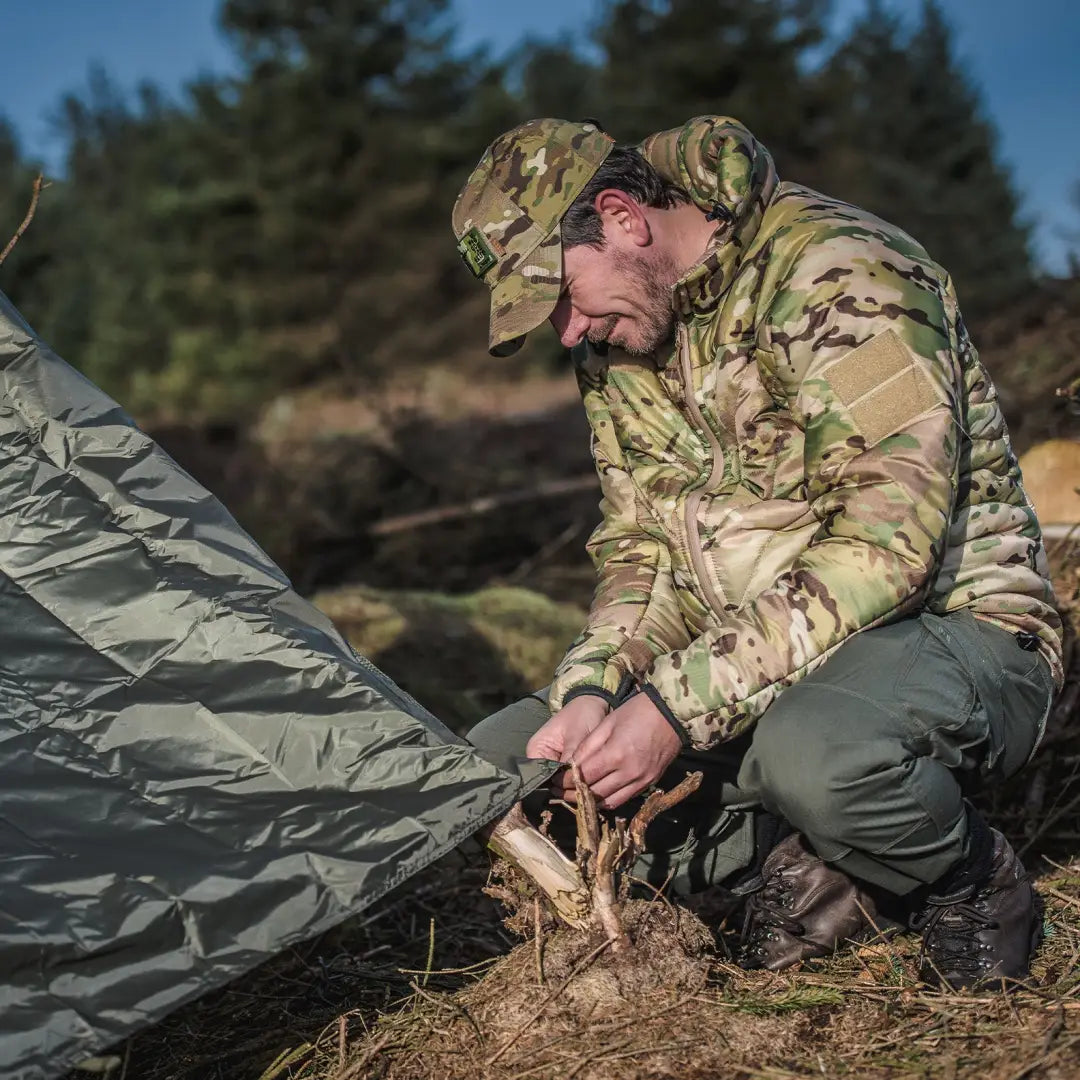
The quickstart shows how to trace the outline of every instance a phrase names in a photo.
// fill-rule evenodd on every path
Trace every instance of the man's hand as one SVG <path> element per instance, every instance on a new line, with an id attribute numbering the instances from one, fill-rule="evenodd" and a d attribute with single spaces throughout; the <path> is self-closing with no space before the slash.
<path id="1" fill-rule="evenodd" d="M 657 707 L 645 693 L 637 693 L 604 718 L 577 746 L 571 758 L 579 766 L 583 780 L 606 809 L 614 809 L 658 780 L 682 748 L 679 736 Z"/>
<path id="2" fill-rule="evenodd" d="M 568 763 L 583 740 L 602 723 L 610 708 L 604 699 L 596 695 L 588 694 L 575 698 L 557 713 L 532 736 L 526 747 L 526 756 L 534 758 L 543 758 Z M 551 779 L 552 792 L 558 797 L 566 798 L 572 790 L 572 781 L 568 770 L 562 770 Z"/>

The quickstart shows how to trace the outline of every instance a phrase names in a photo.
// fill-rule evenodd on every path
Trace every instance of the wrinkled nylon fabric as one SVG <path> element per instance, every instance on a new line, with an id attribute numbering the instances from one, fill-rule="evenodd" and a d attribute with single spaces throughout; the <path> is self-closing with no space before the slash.
<path id="1" fill-rule="evenodd" d="M 549 773 L 539 762 L 490 764 L 348 646 L 326 618 L 291 590 L 286 578 L 211 495 L 182 471 L 104 395 L 46 348 L 0 295 L 0 1072 L 20 1080 L 48 1079 L 290 945 L 327 929 L 403 881 L 507 808 Z"/>

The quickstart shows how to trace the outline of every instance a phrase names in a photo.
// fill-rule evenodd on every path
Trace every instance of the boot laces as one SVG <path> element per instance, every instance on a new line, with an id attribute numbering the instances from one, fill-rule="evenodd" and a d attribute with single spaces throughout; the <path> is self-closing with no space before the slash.
<path id="1" fill-rule="evenodd" d="M 985 912 L 982 902 L 975 896 L 970 901 L 930 905 L 930 909 L 912 922 L 912 928 L 923 933 L 922 957 L 929 956 L 932 965 L 945 975 L 951 972 L 974 976 L 992 966 L 992 947 L 978 939 L 980 931 L 999 929 L 999 923 Z"/>
<path id="2" fill-rule="evenodd" d="M 761 889 L 751 894 L 746 900 L 742 930 L 740 936 L 740 947 L 747 948 L 759 943 L 768 936 L 773 928 L 784 930 L 797 938 L 805 933 L 804 925 L 785 911 L 790 905 L 791 894 L 783 875 L 779 873 L 770 877 Z"/>

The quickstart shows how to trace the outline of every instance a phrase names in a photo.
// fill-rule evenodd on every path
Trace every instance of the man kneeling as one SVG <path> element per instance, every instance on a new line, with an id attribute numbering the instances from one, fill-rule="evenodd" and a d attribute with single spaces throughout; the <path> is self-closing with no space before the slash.
<path id="1" fill-rule="evenodd" d="M 923 936 L 923 976 L 957 987 L 1026 977 L 1040 926 L 1033 887 L 1010 846 L 965 800 L 979 785 L 1014 775 L 1033 754 L 1061 677 L 1061 633 L 1040 534 L 991 384 L 966 333 L 949 277 L 910 236 L 864 211 L 777 178 L 770 154 L 744 127 L 726 117 L 701 117 L 630 147 L 619 146 L 594 123 L 532 120 L 494 140 L 453 208 L 453 228 L 465 263 L 492 289 L 489 349 L 509 356 L 527 333 L 549 320 L 574 357 L 602 488 L 602 521 L 588 542 L 598 581 L 588 623 L 560 665 L 549 690 L 486 719 L 468 737 L 487 750 L 574 762 L 601 804 L 611 809 L 694 768 L 706 772 L 698 795 L 672 812 L 645 870 L 654 885 L 670 878 L 681 891 L 720 884 L 745 905 L 742 963 L 780 970 L 872 931 L 878 908 L 898 909 Z M 565 770 L 553 782 L 554 794 L 572 798 Z"/>

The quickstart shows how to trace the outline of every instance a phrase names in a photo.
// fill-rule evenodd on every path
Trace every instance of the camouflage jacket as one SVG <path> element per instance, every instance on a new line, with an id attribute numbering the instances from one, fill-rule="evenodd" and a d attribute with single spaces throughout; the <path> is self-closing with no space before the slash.
<path id="1" fill-rule="evenodd" d="M 778 183 L 771 157 L 744 127 L 726 118 L 700 118 L 647 139 L 640 149 L 661 172 L 680 183 L 704 210 L 721 203 L 733 220 L 719 226 L 703 258 L 672 289 L 677 331 L 671 352 L 648 358 L 588 354 L 577 366 L 603 492 L 603 520 L 588 542 L 599 580 L 587 625 L 559 667 L 550 695 L 553 711 L 577 694 L 598 692 L 615 700 L 633 685 L 645 690 L 696 747 L 704 748 L 743 732 L 785 688 L 816 668 L 852 634 L 925 609 L 939 614 L 961 608 L 1011 631 L 1031 633 L 1061 682 L 1061 632 L 1037 520 L 1025 492 L 994 389 L 967 335 L 949 277 L 910 236 L 868 213 L 794 184 Z"/>

